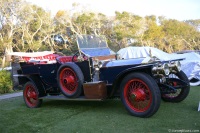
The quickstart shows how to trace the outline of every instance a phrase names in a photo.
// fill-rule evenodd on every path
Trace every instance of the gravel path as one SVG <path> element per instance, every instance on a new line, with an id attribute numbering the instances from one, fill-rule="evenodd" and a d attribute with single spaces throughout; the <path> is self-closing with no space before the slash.
<path id="1" fill-rule="evenodd" d="M 17 93 L 5 94 L 0 96 L 0 100 L 11 98 L 16 97 L 22 96 L 23 94 L 23 92 L 15 92 Z"/>

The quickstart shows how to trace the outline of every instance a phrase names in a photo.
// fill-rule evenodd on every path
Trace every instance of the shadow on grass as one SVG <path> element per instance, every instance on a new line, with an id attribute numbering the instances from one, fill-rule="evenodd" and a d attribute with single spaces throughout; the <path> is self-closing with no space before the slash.
<path id="1" fill-rule="evenodd" d="M 108 105 L 110 106 L 111 103 L 118 103 L 122 102 L 118 99 L 111 99 L 103 101 L 75 101 L 59 100 L 45 100 L 47 99 L 43 100 L 43 105 L 41 105 L 45 107 L 52 106 L 58 106 L 56 107 L 62 106 L 60 107 L 67 106 L 86 106 L 86 107 L 90 106 L 97 107 L 97 106 L 102 107 Z"/>
<path id="2" fill-rule="evenodd" d="M 41 107 L 42 108 L 52 109 L 52 108 L 56 109 L 73 110 L 77 111 L 81 110 L 88 111 L 94 112 L 95 111 L 96 113 L 101 112 L 99 113 L 106 112 L 104 113 L 111 111 L 114 113 L 118 114 L 119 113 L 126 113 L 126 111 L 123 105 L 122 104 L 120 99 L 108 99 L 110 100 L 100 101 L 74 101 L 56 100 L 43 100 L 43 103 Z"/>

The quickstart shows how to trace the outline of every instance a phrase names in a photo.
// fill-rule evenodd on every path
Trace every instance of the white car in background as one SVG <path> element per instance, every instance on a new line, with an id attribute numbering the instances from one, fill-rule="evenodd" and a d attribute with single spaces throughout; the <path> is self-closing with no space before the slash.
<path id="1" fill-rule="evenodd" d="M 187 76 L 190 81 L 190 85 L 192 86 L 196 86 L 200 85 L 200 55 L 195 52 L 191 52 L 183 53 L 179 54 L 175 53 L 170 54 L 156 48 L 152 47 L 125 47 L 127 48 L 120 49 L 117 53 L 121 58 L 126 59 L 134 58 L 147 57 L 155 57 L 161 60 L 171 60 L 180 58 L 184 58 L 185 59 L 181 61 L 181 68 L 183 71 Z"/>

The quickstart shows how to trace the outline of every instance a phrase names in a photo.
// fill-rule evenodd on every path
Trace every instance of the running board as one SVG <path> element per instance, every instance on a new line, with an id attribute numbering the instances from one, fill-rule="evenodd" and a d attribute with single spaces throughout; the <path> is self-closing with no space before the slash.
<path id="1" fill-rule="evenodd" d="M 55 96 L 48 95 L 48 96 L 41 97 L 38 99 L 47 99 L 60 100 L 75 101 L 103 101 L 106 99 L 88 99 L 84 97 L 86 96 L 81 96 L 77 98 L 68 98 L 63 95 L 59 95 Z"/>

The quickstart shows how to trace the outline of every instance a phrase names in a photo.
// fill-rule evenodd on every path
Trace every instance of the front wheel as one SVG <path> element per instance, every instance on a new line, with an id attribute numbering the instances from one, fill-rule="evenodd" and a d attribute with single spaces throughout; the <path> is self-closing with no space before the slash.
<path id="1" fill-rule="evenodd" d="M 176 88 L 176 92 L 175 93 L 163 94 L 162 95 L 162 99 L 167 102 L 180 102 L 184 100 L 188 95 L 190 90 L 189 81 L 187 77 L 183 71 L 181 71 L 177 73 L 173 74 L 172 72 L 169 76 L 171 79 L 176 78 L 177 78 L 185 82 L 188 85 L 183 86 L 181 83 L 171 80 L 169 80 L 168 84 Z"/>
<path id="2" fill-rule="evenodd" d="M 132 73 L 128 75 L 122 80 L 122 82 L 120 86 L 121 93 L 120 94 L 122 102 L 124 105 L 126 109 L 131 115 L 139 117 L 149 117 L 156 113 L 160 105 L 161 99 L 160 91 L 157 84 L 156 83 L 152 77 L 145 73 Z"/>
<path id="3" fill-rule="evenodd" d="M 26 106 L 30 108 L 35 108 L 40 107 L 40 106 L 42 103 L 42 99 L 39 99 L 39 93 L 36 86 L 35 85 L 35 84 L 29 81 L 30 82 L 27 82 L 24 86 L 23 92 L 23 96 Z"/>

